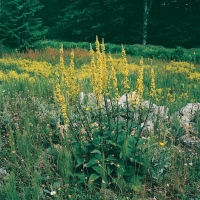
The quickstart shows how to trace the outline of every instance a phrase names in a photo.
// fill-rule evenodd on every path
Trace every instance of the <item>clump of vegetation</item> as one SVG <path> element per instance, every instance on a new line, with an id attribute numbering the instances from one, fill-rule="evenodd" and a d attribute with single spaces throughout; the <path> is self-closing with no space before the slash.
<path id="1" fill-rule="evenodd" d="M 0 60 L 0 77 L 1 81 L 0 90 L 0 154 L 1 160 L 0 167 L 2 172 L 6 172 L 6 178 L 0 178 L 0 199 L 137 199 L 146 199 L 150 198 L 165 199 L 187 199 L 200 197 L 199 184 L 199 149 L 198 142 L 191 146 L 187 146 L 180 138 L 185 135 L 185 130 L 176 116 L 169 116 L 168 120 L 161 121 L 158 114 L 154 121 L 153 129 L 149 129 L 147 125 L 148 117 L 156 104 L 169 107 L 169 115 L 177 111 L 188 102 L 198 102 L 200 98 L 198 92 L 199 69 L 193 63 L 179 62 L 164 62 L 152 59 L 137 59 L 127 56 L 124 47 L 122 46 L 122 55 L 116 55 L 106 54 L 106 49 L 104 43 L 100 44 L 97 38 L 95 45 L 95 52 L 91 44 L 89 52 L 84 50 L 75 50 L 70 53 L 62 47 L 60 51 L 49 49 L 45 50 L 40 54 L 34 51 L 5 55 Z M 195 113 L 193 121 L 195 124 L 193 134 L 197 142 L 199 138 L 199 112 Z M 48 62 L 43 62 L 46 56 Z M 78 53 L 78 61 L 75 60 Z M 69 61 L 65 62 L 66 56 Z M 35 57 L 39 61 L 34 61 Z M 59 60 L 59 64 L 55 63 Z"/>

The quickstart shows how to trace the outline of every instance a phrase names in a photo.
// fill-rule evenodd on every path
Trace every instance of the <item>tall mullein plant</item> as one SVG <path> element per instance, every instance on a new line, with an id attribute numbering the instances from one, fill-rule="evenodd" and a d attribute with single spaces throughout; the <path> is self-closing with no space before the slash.
<path id="1" fill-rule="evenodd" d="M 104 39 L 102 39 L 101 49 L 101 53 L 102 67 L 102 79 L 103 89 L 103 93 L 104 97 L 107 96 L 108 96 L 108 74 L 107 61 L 105 52 L 105 48 Z"/>
<path id="2" fill-rule="evenodd" d="M 97 103 L 99 109 L 101 106 L 102 95 L 103 89 L 103 69 L 102 65 L 103 65 L 102 61 L 102 57 L 100 49 L 100 44 L 97 36 L 95 44 L 96 46 L 96 52 L 94 52 L 91 45 L 90 49 L 91 59 L 92 77 L 92 82 L 93 92 L 97 100 Z M 95 55 L 96 57 L 96 63 L 95 60 Z"/>
<path id="3" fill-rule="evenodd" d="M 119 134 L 119 106 L 118 102 L 120 97 L 118 87 L 118 83 L 116 70 L 113 65 L 113 60 L 111 54 L 109 54 L 110 69 L 110 73 L 109 80 L 110 80 L 109 87 L 111 91 L 110 94 L 112 101 L 111 99 L 112 109 L 112 113 L 115 121 L 116 127 L 115 131 L 116 137 L 115 142 L 117 142 Z"/>
<path id="4" fill-rule="evenodd" d="M 79 93 L 79 89 L 75 75 L 74 60 L 74 51 L 72 51 L 71 54 L 70 65 L 68 75 L 68 87 L 66 88 L 67 92 L 67 95 L 69 99 L 72 104 L 76 103 L 77 98 Z"/>
<path id="5" fill-rule="evenodd" d="M 130 91 L 129 81 L 128 77 L 129 73 L 128 68 L 128 64 L 126 56 L 126 53 L 124 48 L 122 44 L 122 55 L 123 69 L 124 81 L 123 79 L 124 83 L 123 81 L 124 85 L 123 83 L 124 87 L 124 92 L 126 96 L 126 126 L 127 136 L 129 133 L 128 129 L 129 123 L 129 104 L 128 95 Z"/>
<path id="6" fill-rule="evenodd" d="M 151 68 L 151 73 L 150 71 L 151 76 L 151 80 L 150 91 L 150 95 L 151 99 L 157 98 L 156 97 L 156 90 L 155 79 L 155 75 L 154 70 L 155 69 Z"/>
<path id="7" fill-rule="evenodd" d="M 55 100 L 61 108 L 61 112 L 66 124 L 68 124 L 68 117 L 66 113 L 67 112 L 67 108 L 66 103 L 67 103 L 65 97 L 62 93 L 61 91 L 61 87 L 59 81 L 59 80 L 58 78 L 56 85 L 54 95 Z M 67 76 L 66 71 L 64 66 L 63 51 L 63 45 L 61 45 L 60 52 L 60 70 L 62 75 L 61 79 L 61 83 L 62 82 L 66 83 L 67 81 Z"/>

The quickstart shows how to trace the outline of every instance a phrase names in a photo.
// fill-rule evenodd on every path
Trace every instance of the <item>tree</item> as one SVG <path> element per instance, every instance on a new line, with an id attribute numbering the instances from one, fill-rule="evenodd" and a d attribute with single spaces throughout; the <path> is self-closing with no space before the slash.
<path id="1" fill-rule="evenodd" d="M 95 35 L 99 35 L 100 39 L 102 37 L 106 38 L 106 42 L 119 43 L 117 44 L 138 43 L 142 40 L 141 34 L 142 28 L 142 11 L 143 5 L 141 1 L 137 1 L 127 0 L 128 1 L 120 0 L 100 0 L 96 1 L 84 0 L 76 0 L 78 1 L 71 0 L 69 5 L 65 8 L 63 21 L 60 22 L 59 30 L 63 32 L 63 39 L 66 39 L 76 41 L 94 41 Z"/>
<path id="2" fill-rule="evenodd" d="M 1 8 L 0 19 L 1 22 L 0 27 L 0 39 L 3 44 L 12 48 L 17 48 L 21 50 L 25 50 L 27 48 L 33 48 L 34 46 L 34 42 L 38 41 L 44 37 L 47 31 L 42 25 L 42 19 L 37 17 L 37 12 L 43 7 L 39 4 L 38 0 L 10 0 L 2 2 Z"/>
<path id="3" fill-rule="evenodd" d="M 156 45 L 162 45 L 166 47 L 172 47 L 174 48 L 178 46 L 187 47 L 185 48 L 198 47 L 200 44 L 200 40 L 198 39 L 200 36 L 200 15 L 199 10 L 200 4 L 200 0 L 154 0 L 153 5 L 151 9 L 151 14 L 149 15 L 148 32 L 148 43 Z"/>
<path id="4" fill-rule="evenodd" d="M 147 39 L 147 29 L 148 23 L 149 13 L 151 9 L 153 2 L 153 0 L 144 0 L 144 10 L 143 15 L 144 19 L 143 24 L 143 35 L 142 33 L 143 39 L 142 44 L 145 45 L 146 45 Z"/>

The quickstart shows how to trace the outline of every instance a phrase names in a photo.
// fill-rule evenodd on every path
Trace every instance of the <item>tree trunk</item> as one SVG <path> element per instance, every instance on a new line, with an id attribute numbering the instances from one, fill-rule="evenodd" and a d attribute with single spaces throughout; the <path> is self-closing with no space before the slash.
<path id="1" fill-rule="evenodd" d="M 143 18 L 144 16 L 143 23 L 143 34 L 142 32 L 143 39 L 142 44 L 145 45 L 146 45 L 147 41 L 147 32 L 148 22 L 149 12 L 151 8 L 153 1 L 154 0 L 150 0 L 148 5 L 148 0 L 144 0 L 144 9 Z"/>

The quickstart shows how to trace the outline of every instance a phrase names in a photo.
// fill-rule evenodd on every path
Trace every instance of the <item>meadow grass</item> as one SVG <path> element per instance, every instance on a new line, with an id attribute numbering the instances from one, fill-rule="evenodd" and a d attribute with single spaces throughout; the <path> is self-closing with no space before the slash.
<path id="1" fill-rule="evenodd" d="M 74 59 L 69 49 L 60 51 L 52 48 L 24 53 L 3 54 L 0 63 L 0 168 L 5 169 L 9 176 L 0 175 L 0 199 L 112 199 L 116 198 L 122 199 L 200 199 L 200 177 L 199 146 L 187 146 L 179 139 L 186 133 L 177 117 L 170 117 L 189 102 L 200 102 L 200 66 L 194 63 L 167 61 L 127 56 L 125 53 L 112 55 L 112 60 L 104 50 L 104 46 L 96 42 L 97 49 L 93 51 L 74 49 Z M 155 124 L 153 131 L 143 130 L 141 123 L 145 121 L 149 111 L 144 109 L 142 105 L 142 99 L 158 105 L 163 105 L 169 108 L 170 121 Z M 137 92 L 139 101 L 135 103 L 136 99 L 130 102 L 126 101 L 125 106 L 121 107 L 116 103 L 122 95 L 127 94 L 126 99 L 133 90 Z M 197 124 L 193 133 L 197 140 L 200 136 L 199 115 L 198 112 L 195 119 Z M 153 77 L 150 75 L 153 68 L 155 75 L 155 82 L 154 95 L 150 95 Z M 86 96 L 83 102 L 80 102 L 79 92 L 93 93 L 92 97 Z"/>

